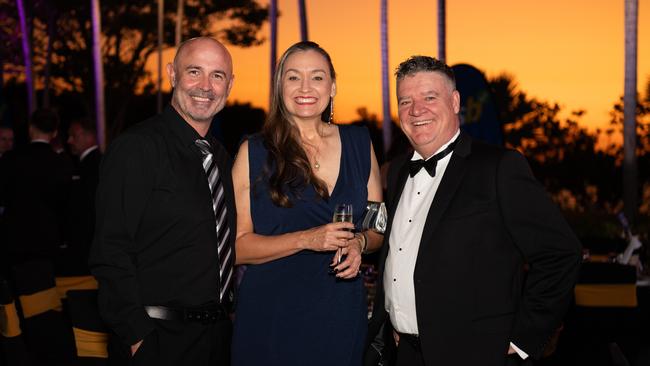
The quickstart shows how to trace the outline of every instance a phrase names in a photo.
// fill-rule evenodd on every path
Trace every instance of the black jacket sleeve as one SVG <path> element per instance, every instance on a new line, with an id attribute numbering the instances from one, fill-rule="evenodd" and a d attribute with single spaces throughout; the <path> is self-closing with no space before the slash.
<path id="1" fill-rule="evenodd" d="M 512 333 L 511 342 L 534 358 L 539 358 L 552 334 L 558 327 L 571 300 L 581 257 L 581 245 L 557 208 L 547 195 L 542 186 L 534 177 L 524 157 L 515 151 L 506 151 L 500 160 L 497 176 L 497 185 L 500 209 L 507 229 L 529 266 L 523 290 L 523 294 Z"/>

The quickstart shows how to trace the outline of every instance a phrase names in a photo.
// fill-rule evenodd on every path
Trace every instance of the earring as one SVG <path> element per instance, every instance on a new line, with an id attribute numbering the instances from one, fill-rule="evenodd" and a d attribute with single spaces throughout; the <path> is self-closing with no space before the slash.
<path id="1" fill-rule="evenodd" d="M 334 102 L 333 97 L 330 97 L 330 112 L 328 120 L 328 125 L 332 125 L 331 124 L 333 120 L 334 110 Z"/>

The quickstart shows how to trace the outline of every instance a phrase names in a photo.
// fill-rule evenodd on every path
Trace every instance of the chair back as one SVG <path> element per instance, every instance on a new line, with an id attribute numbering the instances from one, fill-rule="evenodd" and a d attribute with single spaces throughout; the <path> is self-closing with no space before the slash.
<path id="1" fill-rule="evenodd" d="M 586 307 L 629 308 L 636 308 L 638 305 L 636 283 L 636 268 L 632 266 L 623 265 L 615 263 L 584 263 L 581 268 L 579 279 L 575 289 L 575 301 L 577 306 Z"/>
<path id="2" fill-rule="evenodd" d="M 80 358 L 97 358 L 106 359 L 108 356 L 107 350 L 108 334 L 108 330 L 101 318 L 97 303 L 97 290 L 69 290 L 67 294 L 68 309 L 72 324 L 75 340 L 77 355 Z"/>
<path id="3" fill-rule="evenodd" d="M 69 290 L 95 290 L 98 288 L 98 284 L 94 277 L 90 275 L 86 275 L 82 276 L 60 276 L 55 278 L 56 288 L 60 298 L 65 299 Z"/>
<path id="4" fill-rule="evenodd" d="M 27 350 L 22 336 L 22 332 L 14 298 L 8 281 L 4 278 L 0 277 L 0 365 L 14 366 L 33 365 L 35 364 L 34 360 Z"/>
<path id="5" fill-rule="evenodd" d="M 71 361 L 74 357 L 74 341 L 71 328 L 67 320 L 62 313 L 62 302 L 56 289 L 53 265 L 51 261 L 45 260 L 36 260 L 18 264 L 13 267 L 13 281 L 19 304 L 19 314 L 22 314 L 21 325 L 27 349 L 40 361 L 44 363 L 57 363 Z"/>

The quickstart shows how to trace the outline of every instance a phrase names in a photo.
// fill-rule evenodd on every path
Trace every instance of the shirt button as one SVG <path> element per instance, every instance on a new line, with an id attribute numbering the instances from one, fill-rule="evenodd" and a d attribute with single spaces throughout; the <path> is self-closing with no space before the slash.
<path id="1" fill-rule="evenodd" d="M 402 248 L 399 248 L 399 251 L 402 251 Z"/>
<path id="2" fill-rule="evenodd" d="M 410 218 L 408 221 L 409 223 L 413 221 L 411 220 Z"/>
<path id="3" fill-rule="evenodd" d="M 396 278 L 394 278 L 393 281 L 396 282 Z"/>
<path id="4" fill-rule="evenodd" d="M 420 193 L 422 192 L 417 192 L 418 195 L 422 194 Z"/>

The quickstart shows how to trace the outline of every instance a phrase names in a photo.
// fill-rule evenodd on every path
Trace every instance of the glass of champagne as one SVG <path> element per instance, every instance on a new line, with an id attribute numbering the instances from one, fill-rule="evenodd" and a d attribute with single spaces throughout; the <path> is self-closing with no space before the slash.
<path id="1" fill-rule="evenodd" d="M 340 203 L 335 206 L 333 217 L 333 223 L 340 222 L 348 222 L 353 223 L 353 208 L 352 204 L 346 203 Z M 339 248 L 336 253 L 336 262 L 337 264 L 341 263 L 342 259 L 342 250 L 343 249 Z M 345 230 L 354 231 L 351 229 L 347 229 Z"/>

